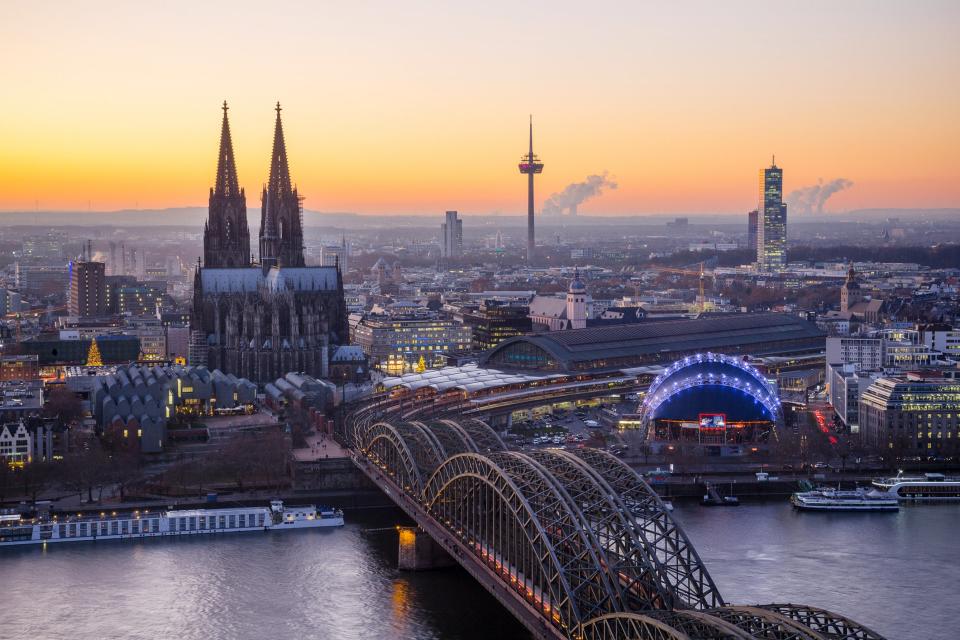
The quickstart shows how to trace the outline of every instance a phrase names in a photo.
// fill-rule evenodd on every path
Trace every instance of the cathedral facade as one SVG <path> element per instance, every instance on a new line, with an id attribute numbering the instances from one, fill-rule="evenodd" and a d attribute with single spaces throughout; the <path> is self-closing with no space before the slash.
<path id="1" fill-rule="evenodd" d="M 210 191 L 208 217 L 204 230 L 204 256 L 195 273 L 189 362 L 264 384 L 295 370 L 317 377 L 327 377 L 330 348 L 348 342 L 347 318 L 340 266 L 305 266 L 301 200 L 291 181 L 278 103 L 269 179 L 261 193 L 261 222 L 259 234 L 259 261 L 252 260 L 244 190 L 239 187 L 225 102 L 215 186 Z"/>

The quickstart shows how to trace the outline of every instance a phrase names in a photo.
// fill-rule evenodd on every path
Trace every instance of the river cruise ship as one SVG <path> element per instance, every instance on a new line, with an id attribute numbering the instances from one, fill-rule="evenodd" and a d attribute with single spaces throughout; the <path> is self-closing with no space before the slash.
<path id="1" fill-rule="evenodd" d="M 206 535 L 231 532 L 272 531 L 343 526 L 343 511 L 313 506 L 285 506 L 282 501 L 273 500 L 268 507 L 242 507 L 215 509 L 171 510 L 156 512 L 145 510 L 120 513 L 114 512 L 95 514 L 58 515 L 46 518 L 25 519 L 19 514 L 0 515 L 0 546 L 83 541 L 131 539 L 158 537 Z"/>
<path id="2" fill-rule="evenodd" d="M 876 491 L 870 491 L 860 488 L 852 490 L 843 490 L 828 488 L 823 488 L 810 491 L 793 493 L 790 500 L 793 506 L 799 510 L 812 511 L 870 511 L 895 512 L 900 508 L 897 500 L 883 495 Z"/>
<path id="3" fill-rule="evenodd" d="M 902 471 L 897 476 L 888 478 L 877 478 L 872 481 L 872 485 L 879 491 L 892 498 L 907 501 L 960 501 L 960 477 L 948 477 L 940 473 L 926 473 L 921 476 L 905 476 Z"/>

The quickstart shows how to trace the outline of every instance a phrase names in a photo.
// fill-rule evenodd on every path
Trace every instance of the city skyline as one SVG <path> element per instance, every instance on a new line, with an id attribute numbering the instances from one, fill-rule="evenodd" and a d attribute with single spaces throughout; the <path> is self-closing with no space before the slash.
<path id="1" fill-rule="evenodd" d="M 783 194 L 838 178 L 855 184 L 831 197 L 825 211 L 880 207 L 947 208 L 960 202 L 960 183 L 951 155 L 960 127 L 952 115 L 960 106 L 960 88 L 942 79 L 960 72 L 960 47 L 949 32 L 959 8 L 946 2 L 914 7 L 854 3 L 770 9 L 744 1 L 737 11 L 696 3 L 669 9 L 622 7 L 617 21 L 562 5 L 551 9 L 495 6 L 437 14 L 421 4 L 403 10 L 372 4 L 353 9 L 300 7 L 293 28 L 288 17 L 240 5 L 221 28 L 224 6 L 206 5 L 185 14 L 182 7 L 158 9 L 145 21 L 139 10 L 120 5 L 98 11 L 50 5 L 13 7 L 0 31 L 14 61 L 3 92 L 9 115 L 0 126 L 0 211 L 91 210 L 201 206 L 212 178 L 207 159 L 216 151 L 220 103 L 228 100 L 240 185 L 254 194 L 266 173 L 272 139 L 268 120 L 277 99 L 284 105 L 295 173 L 308 210 L 387 214 L 427 214 L 455 208 L 465 214 L 523 214 L 525 185 L 512 165 L 525 144 L 528 112 L 537 118 L 537 152 L 551 161 L 537 189 L 537 211 L 547 197 L 585 176 L 608 171 L 621 187 L 583 204 L 580 215 L 632 215 L 706 212 L 744 213 L 754 207 L 756 172 L 774 152 L 788 171 Z M 256 36 L 275 43 L 268 49 L 235 44 Z M 537 54 L 523 57 L 515 53 L 532 42 Z"/>

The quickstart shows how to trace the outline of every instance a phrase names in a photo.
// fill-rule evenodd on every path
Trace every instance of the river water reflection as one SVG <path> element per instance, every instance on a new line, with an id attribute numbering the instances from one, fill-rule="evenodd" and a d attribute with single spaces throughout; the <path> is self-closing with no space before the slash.
<path id="1" fill-rule="evenodd" d="M 237 535 L 177 540 L 65 544 L 0 551 L 0 583 L 4 588 L 4 615 L 0 638 L 195 638 L 233 640 L 272 638 L 365 639 L 455 639 L 528 638 L 518 623 L 460 569 L 410 574 L 396 570 L 396 511 L 350 512 L 344 529 Z M 896 514 L 800 514 L 780 502 L 717 510 L 682 504 L 674 513 L 690 535 L 726 599 L 738 603 L 795 601 L 830 608 L 864 622 L 890 639 L 927 640 L 957 637 L 955 600 L 960 581 L 956 552 L 960 505 L 909 507 Z"/>

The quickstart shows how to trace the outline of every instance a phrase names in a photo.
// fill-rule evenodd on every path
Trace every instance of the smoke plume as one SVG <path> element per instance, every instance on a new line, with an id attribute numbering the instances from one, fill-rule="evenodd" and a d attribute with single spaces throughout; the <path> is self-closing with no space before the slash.
<path id="1" fill-rule="evenodd" d="M 617 183 L 609 179 L 606 171 L 601 175 L 590 175 L 584 181 L 568 185 L 563 191 L 553 194 L 544 202 L 542 210 L 544 215 L 560 216 L 565 213 L 571 216 L 576 216 L 578 206 L 588 199 L 601 195 L 605 188 L 613 190 L 618 187 Z"/>
<path id="2" fill-rule="evenodd" d="M 803 214 L 822 214 L 824 210 L 824 205 L 833 194 L 853 186 L 853 182 L 844 178 L 838 178 L 825 183 L 821 177 L 818 183 L 792 191 L 786 198 L 789 212 Z"/>

